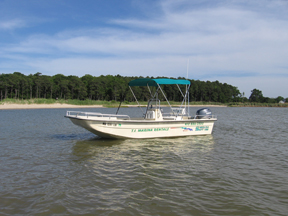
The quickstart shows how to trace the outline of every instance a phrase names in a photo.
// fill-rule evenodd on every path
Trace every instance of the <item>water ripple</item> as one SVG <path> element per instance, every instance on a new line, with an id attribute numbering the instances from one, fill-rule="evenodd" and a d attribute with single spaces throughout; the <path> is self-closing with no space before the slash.
<path id="1" fill-rule="evenodd" d="M 212 108 L 219 117 L 213 135 L 170 139 L 124 140 L 108 140 L 102 139 L 75 126 L 63 117 L 63 110 L 37 110 L 33 112 L 33 117 L 29 118 L 31 111 L 20 110 L 16 111 L 2 111 L 0 144 L 1 148 L 0 157 L 0 215 L 7 215 L 287 215 L 287 197 L 288 161 L 287 109 L 259 108 Z M 132 112 L 136 109 L 128 108 L 126 112 Z M 46 124 L 40 124 L 39 118 Z"/>

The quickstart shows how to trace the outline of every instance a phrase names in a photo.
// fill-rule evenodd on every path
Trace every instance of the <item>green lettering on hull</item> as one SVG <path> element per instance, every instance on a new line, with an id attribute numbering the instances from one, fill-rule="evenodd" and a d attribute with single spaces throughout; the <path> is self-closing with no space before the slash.
<path id="1" fill-rule="evenodd" d="M 147 128 L 143 129 L 131 129 L 131 132 L 135 133 L 136 132 L 152 132 L 155 131 L 153 132 L 165 131 L 169 131 L 170 128 L 153 128 L 155 129 L 151 128 Z"/>

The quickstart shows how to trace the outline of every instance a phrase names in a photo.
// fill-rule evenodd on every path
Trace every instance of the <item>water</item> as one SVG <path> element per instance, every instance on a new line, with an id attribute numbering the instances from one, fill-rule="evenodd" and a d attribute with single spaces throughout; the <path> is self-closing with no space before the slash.
<path id="1" fill-rule="evenodd" d="M 0 110 L 0 215 L 288 215 L 288 147 L 287 143 L 288 109 L 284 108 L 211 108 L 218 118 L 212 135 L 167 139 L 127 140 L 104 140 L 72 124 L 69 119 L 64 118 L 65 109 L 27 110 Z M 136 108 L 123 108 L 121 114 L 135 115 L 140 111 Z M 95 109 L 100 112 L 115 113 L 116 109 Z M 96 111 L 91 109 L 81 109 L 81 111 Z M 190 110 L 195 114 L 197 107 Z"/>

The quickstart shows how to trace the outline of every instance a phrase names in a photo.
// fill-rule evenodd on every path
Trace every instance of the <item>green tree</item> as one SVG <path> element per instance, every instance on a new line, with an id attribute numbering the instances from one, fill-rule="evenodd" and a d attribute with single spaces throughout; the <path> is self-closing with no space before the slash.
<path id="1" fill-rule="evenodd" d="M 2 74 L 0 74 L 0 100 L 2 101 L 3 100 L 3 96 L 4 84 L 4 78 L 3 80 L 4 75 Z"/>
<path id="2" fill-rule="evenodd" d="M 4 95 L 0 98 L 3 98 L 3 96 L 4 96 L 4 100 L 5 99 L 8 98 L 8 88 L 11 86 L 9 85 L 10 75 L 8 74 L 1 74 L 0 79 L 1 82 L 0 83 L 1 87 L 0 85 L 1 89 L 1 95 L 2 95 L 2 91 L 4 91 Z"/>
<path id="3" fill-rule="evenodd" d="M 284 101 L 284 97 L 280 96 L 279 96 L 276 98 L 276 102 L 279 103 L 280 101 Z"/>
<path id="4" fill-rule="evenodd" d="M 68 80 L 69 80 L 68 86 L 70 90 L 71 94 L 71 99 L 74 99 L 74 94 L 76 87 L 77 89 L 76 85 L 77 87 L 79 80 L 80 82 L 80 78 L 77 76 L 68 76 Z"/>
<path id="5" fill-rule="evenodd" d="M 257 89 L 253 89 L 251 92 L 251 94 L 249 98 L 249 101 L 252 102 L 262 102 L 263 100 L 263 96 L 262 91 L 261 91 Z"/>
<path id="6" fill-rule="evenodd" d="M 20 94 L 21 94 L 21 98 L 23 101 L 23 97 L 24 97 L 27 90 L 27 77 L 23 74 L 19 72 L 14 72 L 13 74 L 14 78 L 12 79 L 15 79 L 16 86 L 15 87 L 15 98 L 20 98 Z"/>
<path id="7" fill-rule="evenodd" d="M 12 74 L 0 74 L 0 94 L 1 100 L 8 97 L 21 99 L 30 98 L 53 98 L 75 99 L 106 100 L 123 100 L 132 101 L 135 99 L 129 90 L 128 83 L 132 80 L 144 77 L 123 77 L 119 74 L 115 76 L 109 75 L 96 77 L 88 74 L 80 78 L 77 76 L 65 76 L 62 74 L 57 74 L 51 77 L 43 75 L 39 72 L 26 76 L 17 71 Z M 228 102 L 246 101 L 248 99 L 241 95 L 237 87 L 232 86 L 226 83 L 222 84 L 218 80 L 214 82 L 195 80 L 191 80 L 191 86 L 189 92 L 189 97 L 191 101 L 197 101 Z M 176 85 L 165 85 L 161 87 L 168 100 L 178 101 L 182 101 L 182 95 Z M 151 94 L 147 87 L 135 87 L 133 89 L 135 95 L 139 101 L 145 101 L 149 99 Z M 250 101 L 259 100 L 265 102 L 270 101 L 276 101 L 276 99 L 268 98 L 264 98 L 262 94 L 257 96 L 257 89 L 254 89 Z M 179 87 L 184 94 L 186 90 L 186 86 L 180 85 Z M 157 88 L 155 87 L 151 87 L 152 94 L 154 95 Z M 159 99 L 163 100 L 162 94 L 159 94 Z M 178 77 L 178 79 L 186 79 L 182 77 Z M 168 78 L 166 77 L 154 77 L 157 78 Z M 147 78 L 155 78 L 153 77 L 145 77 Z"/>
<path id="8" fill-rule="evenodd" d="M 52 79 L 50 76 L 42 75 L 41 77 L 41 81 L 43 96 L 43 98 L 48 98 L 48 96 L 49 94 L 51 99 L 52 97 L 52 90 L 53 86 L 52 88 L 53 84 Z"/>
<path id="9" fill-rule="evenodd" d="M 41 77 L 42 73 L 38 72 L 35 74 L 34 73 L 33 80 L 34 82 L 36 87 L 36 91 L 35 98 L 39 98 L 40 97 L 41 89 L 41 83 L 42 85 L 41 81 L 42 83 Z"/>
<path id="10" fill-rule="evenodd" d="M 33 75 L 31 74 L 26 78 L 27 84 L 29 87 L 29 94 L 30 92 L 29 98 L 32 99 L 33 95 L 33 88 L 34 84 L 33 79 Z M 27 99 L 28 97 L 28 92 L 27 94 Z"/>
<path id="11" fill-rule="evenodd" d="M 96 78 L 91 75 L 87 74 L 85 76 L 81 77 L 81 81 L 83 82 L 86 87 L 86 93 L 91 101 L 93 97 L 94 94 L 95 96 L 95 89 L 94 87 L 96 86 L 92 86 L 95 79 Z"/>
<path id="12" fill-rule="evenodd" d="M 63 95 L 64 94 L 69 90 L 68 87 L 68 81 L 66 77 L 62 74 L 57 74 L 52 77 L 52 78 L 55 85 L 54 97 L 57 98 L 58 98 L 62 99 Z"/>

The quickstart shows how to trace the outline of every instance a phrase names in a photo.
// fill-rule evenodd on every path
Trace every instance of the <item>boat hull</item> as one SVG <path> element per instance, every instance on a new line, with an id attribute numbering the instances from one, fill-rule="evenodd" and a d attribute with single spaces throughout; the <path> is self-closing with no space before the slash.
<path id="1" fill-rule="evenodd" d="M 114 120 L 104 119 L 95 120 L 80 118 L 75 118 L 67 116 L 75 125 L 80 126 L 97 135 L 104 138 L 125 139 L 129 138 L 132 139 L 157 138 L 172 137 L 190 136 L 197 135 L 204 135 L 211 134 L 213 130 L 214 123 L 217 119 L 197 119 L 177 120 L 179 121 L 171 120 L 162 121 L 136 120 Z"/>

